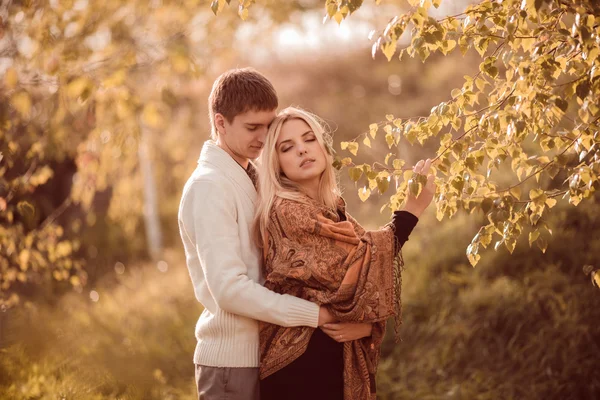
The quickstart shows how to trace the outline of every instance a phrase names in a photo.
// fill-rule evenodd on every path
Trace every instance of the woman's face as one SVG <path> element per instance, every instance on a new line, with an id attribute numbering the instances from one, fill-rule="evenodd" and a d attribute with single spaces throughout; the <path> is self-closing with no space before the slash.
<path id="1" fill-rule="evenodd" d="M 278 155 L 281 170 L 287 178 L 301 185 L 314 185 L 319 183 L 321 174 L 325 171 L 327 160 L 325 153 L 318 141 L 315 134 L 307 123 L 301 119 L 292 119 L 285 122 L 282 127 L 280 133 L 276 146 L 276 151 Z"/>

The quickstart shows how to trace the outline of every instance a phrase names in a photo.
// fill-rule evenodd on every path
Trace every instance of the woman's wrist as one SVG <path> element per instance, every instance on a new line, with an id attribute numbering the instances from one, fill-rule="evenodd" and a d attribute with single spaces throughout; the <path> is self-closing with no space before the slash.
<path id="1" fill-rule="evenodd" d="M 415 217 L 420 218 L 421 213 L 422 215 L 423 210 L 420 209 L 411 204 L 406 204 L 404 208 L 402 210 L 410 213 L 414 215 Z"/>

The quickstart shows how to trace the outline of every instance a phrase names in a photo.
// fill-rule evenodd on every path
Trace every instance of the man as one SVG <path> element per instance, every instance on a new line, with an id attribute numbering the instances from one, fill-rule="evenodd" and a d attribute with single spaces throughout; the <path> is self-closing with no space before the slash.
<path id="1" fill-rule="evenodd" d="M 270 122 L 274 119 L 279 100 L 271 83 L 257 71 L 250 69 L 237 69 L 226 72 L 215 81 L 209 99 L 209 111 L 213 140 L 205 143 L 196 169 L 185 185 L 179 211 L 179 227 L 185 250 L 187 263 L 197 300 L 205 307 L 196 325 L 197 346 L 194 355 L 198 396 L 208 400 L 226 398 L 232 400 L 242 399 L 259 400 L 259 320 L 283 326 L 307 326 L 316 327 L 333 321 L 326 308 L 296 297 L 274 293 L 262 286 L 261 266 L 261 253 L 255 244 L 252 231 L 256 197 L 256 173 L 251 161 L 260 155 Z"/>

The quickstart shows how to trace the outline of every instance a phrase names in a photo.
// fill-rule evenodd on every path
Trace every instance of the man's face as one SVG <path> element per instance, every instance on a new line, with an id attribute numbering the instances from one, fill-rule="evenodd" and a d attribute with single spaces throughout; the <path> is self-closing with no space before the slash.
<path id="1" fill-rule="evenodd" d="M 239 163 L 245 167 L 248 159 L 254 159 L 258 158 L 262 150 L 269 126 L 276 115 L 276 110 L 264 111 L 251 111 L 253 110 L 237 115 L 230 124 L 222 114 L 215 114 L 215 122 L 219 132 L 218 143 L 224 149 Z"/>

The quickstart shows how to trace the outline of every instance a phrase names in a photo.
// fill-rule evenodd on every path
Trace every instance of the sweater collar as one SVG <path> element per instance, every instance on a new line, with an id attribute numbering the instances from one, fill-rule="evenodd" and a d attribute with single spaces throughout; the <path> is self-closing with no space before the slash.
<path id="1" fill-rule="evenodd" d="M 255 203 L 256 194 L 256 190 L 248 174 L 239 163 L 232 158 L 226 151 L 221 148 L 212 140 L 209 140 L 204 143 L 199 160 L 198 161 L 210 164 L 216 167 L 235 182 L 248 196 L 253 203 Z"/>

